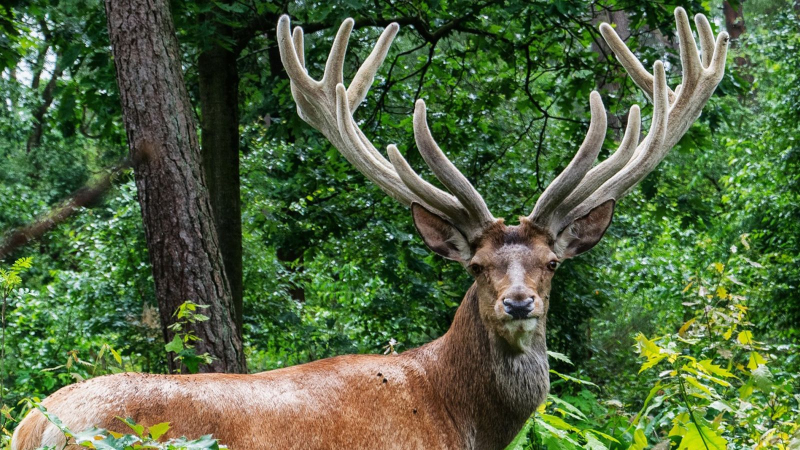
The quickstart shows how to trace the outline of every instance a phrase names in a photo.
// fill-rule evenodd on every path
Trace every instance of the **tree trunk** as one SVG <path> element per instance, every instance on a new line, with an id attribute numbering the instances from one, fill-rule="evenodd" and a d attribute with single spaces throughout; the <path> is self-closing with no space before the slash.
<path id="1" fill-rule="evenodd" d="M 213 215 L 226 274 L 230 284 L 237 326 L 242 328 L 242 299 L 243 295 L 241 211 L 240 194 L 239 163 L 238 81 L 237 58 L 235 53 L 216 44 L 212 48 L 201 53 L 198 63 L 200 101 L 201 105 L 201 137 L 204 174 L 207 182 Z M 230 34 L 230 29 L 218 27 L 217 32 Z"/>
<path id="2" fill-rule="evenodd" d="M 751 64 L 749 56 L 737 51 L 740 46 L 740 38 L 746 31 L 745 19 L 743 13 L 744 0 L 740 0 L 733 4 L 728 1 L 723 1 L 723 13 L 725 20 L 725 27 L 731 38 L 731 46 L 736 56 L 733 58 L 734 64 L 733 70 L 737 72 L 740 77 L 749 83 L 754 82 L 754 75 L 750 73 L 748 69 Z"/>
<path id="3" fill-rule="evenodd" d="M 733 42 L 737 42 L 741 35 L 746 31 L 744 18 L 743 15 L 743 6 L 744 0 L 740 0 L 736 8 L 728 1 L 723 1 L 723 14 L 725 18 L 725 22 L 726 30 L 730 36 Z"/>
<path id="4" fill-rule="evenodd" d="M 225 273 L 203 172 L 194 116 L 181 71 L 180 52 L 167 0 L 105 0 L 109 33 L 115 62 L 126 131 L 145 228 L 165 340 L 169 341 L 173 334 L 167 327 L 174 322 L 173 313 L 186 300 L 210 306 L 204 312 L 211 320 L 196 324 L 193 330 L 200 339 L 195 349 L 200 353 L 208 352 L 215 360 L 200 371 L 245 372 L 246 368 L 240 329 L 236 327 L 231 290 Z M 176 370 L 176 364 L 171 360 L 171 369 Z"/>

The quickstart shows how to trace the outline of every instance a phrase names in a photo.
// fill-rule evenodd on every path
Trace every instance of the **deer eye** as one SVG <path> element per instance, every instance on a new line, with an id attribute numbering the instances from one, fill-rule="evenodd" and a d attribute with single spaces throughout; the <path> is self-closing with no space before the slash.
<path id="1" fill-rule="evenodd" d="M 483 272 L 484 268 L 479 264 L 477 264 L 473 263 L 468 266 L 468 269 L 470 273 L 474 276 L 478 276 L 479 275 Z"/>
<path id="2" fill-rule="evenodd" d="M 559 262 L 556 260 L 552 260 L 547 264 L 547 268 L 552 271 L 555 271 L 559 265 Z"/>

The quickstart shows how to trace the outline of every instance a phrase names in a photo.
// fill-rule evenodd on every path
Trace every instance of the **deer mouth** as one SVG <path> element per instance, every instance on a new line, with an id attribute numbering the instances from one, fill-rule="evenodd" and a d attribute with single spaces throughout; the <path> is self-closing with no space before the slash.
<path id="1" fill-rule="evenodd" d="M 542 317 L 536 311 L 531 310 L 526 313 L 511 313 L 505 310 L 503 316 L 503 321 L 507 323 L 515 323 L 534 322 L 538 321 Z"/>
<path id="2" fill-rule="evenodd" d="M 539 317 L 537 316 L 527 316 L 525 317 L 512 317 L 510 321 L 511 322 L 523 322 L 534 321 L 538 321 Z"/>

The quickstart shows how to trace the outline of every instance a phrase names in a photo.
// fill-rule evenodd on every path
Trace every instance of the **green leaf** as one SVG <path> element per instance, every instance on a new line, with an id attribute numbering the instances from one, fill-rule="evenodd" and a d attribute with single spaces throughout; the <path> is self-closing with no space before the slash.
<path id="1" fill-rule="evenodd" d="M 196 357 L 187 357 L 182 359 L 182 361 L 186 366 L 189 373 L 194 374 L 199 373 L 199 364 L 204 361 L 200 358 Z"/>
<path id="2" fill-rule="evenodd" d="M 582 380 L 565 374 L 560 373 L 550 368 L 549 372 L 554 374 L 566 381 L 570 381 L 579 384 L 583 384 L 597 387 L 598 386 L 594 383 L 586 380 Z"/>
<path id="3" fill-rule="evenodd" d="M 548 356 L 556 360 L 560 361 L 573 365 L 572 361 L 565 355 L 564 354 L 548 350 L 547 352 Z"/>
<path id="4" fill-rule="evenodd" d="M 145 426 L 138 424 L 131 418 L 124 418 L 117 416 L 115 417 L 121 421 L 134 431 L 138 437 L 143 438 L 144 436 Z"/>
<path id="5" fill-rule="evenodd" d="M 559 417 L 547 414 L 539 414 L 540 418 L 547 423 L 558 429 L 568 431 L 578 431 L 578 429 L 566 422 L 566 421 Z"/>
<path id="6" fill-rule="evenodd" d="M 739 395 L 742 400 L 746 400 L 752 393 L 754 390 L 754 384 L 752 379 L 751 378 L 748 382 L 741 386 L 738 391 Z"/>
<path id="7" fill-rule="evenodd" d="M 647 407 L 650 402 L 662 388 L 661 381 L 658 381 L 651 389 L 641 409 L 637 415 L 631 423 L 631 426 L 636 426 L 644 413 Z"/>
<path id="8" fill-rule="evenodd" d="M 588 421 L 588 419 L 584 413 L 579 409 L 570 403 L 552 394 L 548 396 L 548 400 L 552 401 L 555 404 L 564 408 L 564 410 L 557 409 L 565 414 L 570 416 L 578 420 Z"/>
<path id="9" fill-rule="evenodd" d="M 772 390 L 773 378 L 772 374 L 769 369 L 766 365 L 761 365 L 751 372 L 755 385 L 763 392 L 768 393 Z"/>
<path id="10" fill-rule="evenodd" d="M 183 341 L 179 335 L 175 335 L 172 341 L 164 346 L 167 352 L 171 352 L 180 353 L 184 348 Z"/>
<path id="11" fill-rule="evenodd" d="M 584 436 L 587 442 L 584 448 L 591 450 L 608 450 L 608 447 L 602 442 L 598 439 L 590 432 L 584 432 Z"/>
<path id="12" fill-rule="evenodd" d="M 678 450 L 698 450 L 708 448 L 708 450 L 727 450 L 727 441 L 710 429 L 703 425 L 698 429 L 694 423 L 687 424 L 687 431 L 680 443 Z"/>
<path id="13" fill-rule="evenodd" d="M 525 425 L 510 444 L 506 448 L 505 450 L 525 450 L 530 442 L 528 437 L 529 431 L 533 425 L 535 421 L 529 419 L 525 424 Z"/>
<path id="14" fill-rule="evenodd" d="M 709 408 L 712 408 L 718 411 L 723 412 L 733 412 L 733 408 L 724 402 L 719 400 L 717 400 L 708 405 Z"/>

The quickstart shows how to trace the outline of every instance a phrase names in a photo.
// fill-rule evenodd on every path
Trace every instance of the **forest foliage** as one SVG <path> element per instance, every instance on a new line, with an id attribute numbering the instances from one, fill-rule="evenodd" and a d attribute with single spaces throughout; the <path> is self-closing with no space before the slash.
<path id="1" fill-rule="evenodd" d="M 722 1 L 681 1 L 665 3 L 614 0 L 377 2 L 248 2 L 172 1 L 189 94 L 198 99 L 198 55 L 211 44 L 234 47 L 241 43 L 217 32 L 222 25 L 253 34 L 238 56 L 244 284 L 244 335 L 249 371 L 258 372 L 346 353 L 379 353 L 416 347 L 444 334 L 471 280 L 461 267 L 432 255 L 416 235 L 409 213 L 361 176 L 324 138 L 297 118 L 287 79 L 274 60 L 273 22 L 251 31 L 251 18 L 287 12 L 320 30 L 307 38 L 307 64 L 312 75 L 321 74 L 335 28 L 343 18 L 420 17 L 428 28 L 405 26 L 357 117 L 364 132 L 383 145 L 395 142 L 414 168 L 424 167 L 412 141 L 411 114 L 415 98 L 426 98 L 433 135 L 501 218 L 527 214 L 545 185 L 568 163 L 588 127 L 588 92 L 600 89 L 611 119 L 602 159 L 617 145 L 630 104 L 640 104 L 646 128 L 652 107 L 598 42 L 597 22 L 625 12 L 630 45 L 646 64 L 666 59 L 672 86 L 680 76 L 672 13 L 677 5 L 710 16 L 715 32 L 726 28 Z M 554 279 L 548 328 L 552 389 L 548 399 L 509 448 L 516 449 L 642 449 L 651 447 L 689 449 L 800 448 L 800 141 L 800 8 L 782 0 L 728 2 L 742 9 L 747 31 L 732 41 L 726 75 L 696 124 L 655 171 L 620 204 L 609 232 L 598 247 L 561 267 Z M 57 388 L 94 376 L 121 371 L 167 372 L 168 358 L 179 358 L 190 373 L 210 357 L 193 352 L 191 327 L 176 329 L 180 336 L 166 343 L 162 334 L 136 188 L 130 170 L 114 171 L 109 191 L 36 240 L 1 257 L 2 333 L 1 442 L 4 446 L 20 416 Z M 12 231 L 41 219 L 79 189 L 103 177 L 128 155 L 102 3 L 98 0 L 20 0 L 0 9 L 0 192 L 0 230 Z M 355 70 L 382 29 L 367 25 L 355 30 L 347 70 Z M 131 437 L 113 436 L 118 449 L 160 437 L 133 424 Z M 461 27 L 431 41 L 429 36 L 457 17 L 466 17 Z M 179 320 L 203 321 L 202 309 L 187 303 Z"/>

